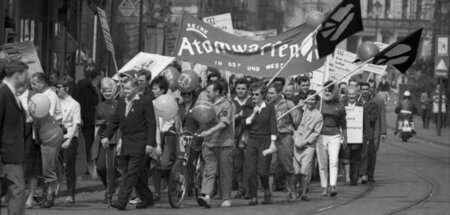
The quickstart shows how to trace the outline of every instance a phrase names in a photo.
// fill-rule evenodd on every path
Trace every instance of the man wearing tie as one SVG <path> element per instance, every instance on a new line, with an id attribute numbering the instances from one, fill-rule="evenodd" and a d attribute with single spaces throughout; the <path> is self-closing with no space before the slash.
<path id="1" fill-rule="evenodd" d="M 129 197 L 134 187 L 142 202 L 135 206 L 138 209 L 146 208 L 154 205 L 152 192 L 148 188 L 147 173 L 145 170 L 147 160 L 146 155 L 153 151 L 156 144 L 156 123 L 153 105 L 151 98 L 147 96 L 138 94 L 139 85 L 134 71 L 129 71 L 122 74 L 128 77 L 124 80 L 123 89 L 124 87 L 125 98 L 119 98 L 116 112 L 105 131 L 101 143 L 105 146 L 109 143 L 109 139 L 112 138 L 118 128 L 120 128 L 122 141 L 118 148 L 120 156 L 117 156 L 119 168 L 124 171 L 123 177 L 120 184 L 120 190 L 118 196 L 118 200 L 110 205 L 119 210 L 125 210 Z"/>
<path id="2" fill-rule="evenodd" d="M 17 60 L 6 61 L 2 72 L 0 71 L 4 77 L 3 83 L 0 87 L 0 152 L 2 169 L 0 169 L 0 178 L 2 178 L 2 183 L 7 186 L 9 195 L 8 214 L 20 215 L 25 214 L 25 204 L 27 196 L 25 189 L 25 183 L 23 165 L 24 160 L 25 132 L 25 113 L 16 94 L 16 89 L 24 85 L 27 81 L 27 76 L 28 66 L 24 63 Z"/>

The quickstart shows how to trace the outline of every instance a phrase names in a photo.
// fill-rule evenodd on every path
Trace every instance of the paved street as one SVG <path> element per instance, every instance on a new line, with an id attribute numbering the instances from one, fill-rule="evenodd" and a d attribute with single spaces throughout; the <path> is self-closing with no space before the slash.
<path id="1" fill-rule="evenodd" d="M 448 214 L 450 210 L 450 183 L 450 144 L 448 140 L 450 136 L 450 128 L 444 129 L 441 137 L 437 137 L 434 125 L 427 129 L 422 129 L 418 116 L 415 121 L 418 133 L 417 137 L 412 138 L 406 143 L 401 142 L 400 138 L 393 135 L 393 131 L 389 129 L 388 140 L 381 146 L 377 161 L 376 183 L 372 185 L 361 185 L 350 187 L 343 185 L 342 177 L 338 189 L 339 193 L 336 198 L 320 197 L 320 188 L 318 182 L 313 182 L 310 192 L 311 202 L 297 201 L 289 204 L 286 200 L 287 194 L 283 192 L 275 192 L 275 204 L 268 206 L 262 205 L 250 207 L 246 205 L 249 200 L 233 200 L 231 208 L 224 209 L 220 208 L 220 200 L 213 201 L 213 209 L 207 209 L 199 208 L 193 198 L 189 197 L 182 209 L 171 209 L 165 193 L 161 200 L 152 209 L 138 210 L 130 205 L 126 209 L 133 214 L 234 214 L 366 214 L 395 214 L 401 212 L 405 214 Z M 43 215 L 76 214 L 88 215 L 93 214 L 124 214 L 112 208 L 108 208 L 102 203 L 103 191 L 99 181 L 88 179 L 79 180 L 78 186 L 81 193 L 76 196 L 77 204 L 63 204 L 64 197 L 57 198 L 56 206 L 48 210 L 36 209 L 28 210 L 27 214 Z M 388 113 L 388 125 L 393 126 L 394 113 Z M 6 214 L 5 208 L 1 211 Z"/>

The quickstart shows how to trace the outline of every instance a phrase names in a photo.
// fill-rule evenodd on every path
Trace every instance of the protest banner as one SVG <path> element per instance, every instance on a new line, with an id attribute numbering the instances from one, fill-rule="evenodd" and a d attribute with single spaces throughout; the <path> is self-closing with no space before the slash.
<path id="1" fill-rule="evenodd" d="M 222 14 L 213 16 L 205 17 L 204 16 L 203 21 L 211 25 L 212 26 L 221 30 L 229 33 L 232 34 L 234 33 L 232 22 L 231 14 L 229 13 L 225 13 L 227 14 Z"/>
<path id="2" fill-rule="evenodd" d="M 162 71 L 176 58 L 172 57 L 153 54 L 143 52 L 140 52 L 132 59 L 120 69 L 114 78 L 117 78 L 117 75 L 124 72 L 131 70 L 136 70 L 138 71 L 142 69 L 145 70 L 151 71 L 152 75 L 152 79 L 158 75 Z"/>
<path id="3" fill-rule="evenodd" d="M 23 42 L 5 44 L 0 46 L 0 50 L 2 50 L 7 53 L 9 57 L 13 59 L 17 59 L 27 64 L 29 68 L 28 72 L 29 76 L 37 72 L 44 72 L 42 67 L 38 56 L 33 43 L 30 41 L 27 41 Z"/>
<path id="4" fill-rule="evenodd" d="M 325 59 L 319 59 L 314 38 L 312 29 L 303 24 L 279 35 L 262 41 L 255 41 L 242 38 L 226 33 L 207 24 L 190 15 L 185 13 L 182 20 L 180 27 L 174 54 L 181 59 L 203 64 L 220 69 L 248 75 L 263 77 L 271 77 L 291 58 L 293 58 L 292 62 L 286 66 L 285 70 L 279 76 L 286 77 L 310 72 L 322 66 Z M 304 40 L 308 35 L 308 40 Z"/>
<path id="5" fill-rule="evenodd" d="M 362 144 L 363 142 L 363 107 L 353 107 L 347 106 L 345 107 L 346 111 L 347 131 L 347 143 L 355 144 Z"/>

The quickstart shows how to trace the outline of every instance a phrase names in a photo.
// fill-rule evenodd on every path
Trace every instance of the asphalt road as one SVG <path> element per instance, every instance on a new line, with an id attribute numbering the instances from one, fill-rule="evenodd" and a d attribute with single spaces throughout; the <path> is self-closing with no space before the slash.
<path id="1" fill-rule="evenodd" d="M 103 191 L 88 192 L 77 195 L 77 204 L 63 204 L 63 197 L 57 199 L 56 206 L 48 210 L 38 209 L 27 210 L 27 214 L 46 215 L 59 215 L 80 214 L 87 215 L 142 214 L 174 215 L 179 214 L 185 215 L 190 214 L 200 215 L 221 214 L 281 214 L 286 215 L 293 214 L 363 214 L 367 215 L 374 214 L 450 214 L 450 145 L 435 144 L 416 138 L 412 138 L 406 143 L 401 142 L 400 138 L 392 135 L 392 131 L 389 131 L 388 140 L 381 145 L 377 160 L 376 183 L 371 185 L 360 185 L 352 187 L 346 186 L 340 181 L 338 187 L 339 194 L 336 198 L 320 197 L 320 188 L 318 182 L 314 182 L 310 190 L 310 202 L 297 201 L 290 203 L 286 202 L 287 193 L 276 191 L 273 205 L 247 206 L 248 200 L 233 200 L 231 208 L 220 208 L 220 200 L 213 201 L 213 208 L 207 209 L 198 207 L 194 199 L 190 197 L 181 209 L 174 209 L 170 208 L 166 195 L 162 196 L 162 200 L 150 209 L 138 210 L 129 205 L 125 212 L 109 208 L 102 204 Z M 6 214 L 4 208 L 1 213 Z M 430 130 L 424 132 L 436 132 Z"/>

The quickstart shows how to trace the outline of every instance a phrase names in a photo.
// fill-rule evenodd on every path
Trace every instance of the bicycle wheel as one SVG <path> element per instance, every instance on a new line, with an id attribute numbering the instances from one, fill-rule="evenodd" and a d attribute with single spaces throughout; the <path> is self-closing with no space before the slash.
<path id="1" fill-rule="evenodd" d="M 183 160 L 178 159 L 175 163 L 170 173 L 168 184 L 168 192 L 169 202 L 172 208 L 180 208 L 183 202 L 184 198 L 186 194 L 188 182 L 187 169 L 185 165 L 183 164 Z"/>
<path id="2" fill-rule="evenodd" d="M 193 180 L 194 180 L 193 183 L 195 190 L 195 195 L 197 202 L 200 205 L 198 206 L 203 206 L 199 203 L 198 198 L 199 197 L 201 190 L 202 178 L 204 166 L 202 159 L 199 157 L 197 161 L 196 168 L 196 169 L 194 173 Z"/>

